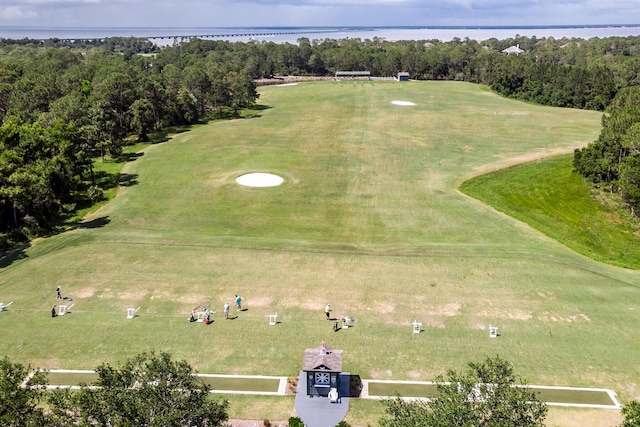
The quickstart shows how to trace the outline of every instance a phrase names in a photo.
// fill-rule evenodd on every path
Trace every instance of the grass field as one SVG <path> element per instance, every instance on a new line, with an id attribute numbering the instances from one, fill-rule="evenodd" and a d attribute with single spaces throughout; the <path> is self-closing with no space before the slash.
<path id="1" fill-rule="evenodd" d="M 513 217 L 521 220 L 579 252 L 593 259 L 619 266 L 640 269 L 640 220 L 633 218 L 627 209 L 614 209 L 591 196 L 592 189 L 588 183 L 572 171 L 573 155 L 563 155 L 511 167 L 465 181 L 460 188 L 466 194 L 483 201 Z"/>
<path id="2" fill-rule="evenodd" d="M 213 391 L 243 391 L 241 392 L 277 393 L 279 388 L 280 379 L 273 377 L 264 378 L 239 376 L 209 375 L 205 375 L 200 377 L 204 383 L 208 385 Z M 93 371 L 70 372 L 68 371 L 54 371 L 47 374 L 49 384 L 53 386 L 78 386 L 83 383 L 89 385 L 94 385 L 98 379 L 98 374 Z"/>
<path id="3" fill-rule="evenodd" d="M 530 385 L 529 390 L 535 392 L 541 401 L 554 404 L 602 405 L 615 407 L 616 403 L 611 398 L 606 390 L 589 390 L 561 388 L 538 388 Z M 425 383 L 407 382 L 403 383 L 395 382 L 384 382 L 370 381 L 368 389 L 370 396 L 387 397 L 392 397 L 398 395 L 405 397 L 427 398 L 435 396 L 437 392 L 437 387 L 435 383 Z"/>
<path id="4" fill-rule="evenodd" d="M 102 362 L 116 363 L 149 349 L 168 351 L 204 373 L 294 376 L 300 371 L 304 349 L 325 342 L 344 351 L 343 370 L 368 378 L 430 381 L 436 375 L 496 353 L 513 363 L 516 373 L 532 384 L 613 388 L 623 402 L 640 396 L 639 272 L 594 262 L 524 224 L 458 192 L 456 187 L 468 177 L 536 158 L 570 151 L 595 139 L 600 130 L 600 113 L 543 107 L 506 100 L 479 86 L 457 82 L 359 83 L 320 82 L 260 88 L 263 109 L 254 118 L 211 123 L 148 148 L 124 169 L 133 185 L 120 188 L 117 197 L 87 219 L 77 230 L 37 241 L 28 248 L 2 260 L 0 271 L 0 301 L 15 303 L 0 315 L 2 334 L 0 352 L 14 360 L 47 369 L 92 369 Z M 216 314 L 212 326 L 187 322 L 191 308 L 205 306 L 219 312 L 236 293 L 243 296 L 248 309 L 229 321 Z M 270 189 L 237 186 L 235 178 L 246 172 L 270 172 L 284 177 L 284 184 Z M 76 303 L 70 314 L 53 320 L 49 315 L 57 284 Z M 356 317 L 355 327 L 334 334 L 322 311 L 331 302 L 335 315 Z M 352 421 L 376 423 L 370 403 L 354 403 L 350 415 Z M 259 397 L 238 407 L 251 415 L 266 409 L 272 397 Z M 487 325 L 499 326 L 500 338 L 488 339 Z M 424 334 L 412 334 L 411 321 L 423 322 Z M 139 307 L 138 318 L 126 319 L 126 307 Z M 277 312 L 280 325 L 268 326 L 268 315 Z M 416 106 L 397 106 L 392 100 L 412 101 Z"/>

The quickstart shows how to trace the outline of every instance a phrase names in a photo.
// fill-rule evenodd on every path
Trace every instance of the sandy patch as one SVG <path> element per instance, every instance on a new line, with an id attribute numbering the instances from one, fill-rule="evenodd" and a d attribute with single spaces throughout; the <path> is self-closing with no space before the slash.
<path id="1" fill-rule="evenodd" d="M 273 299 L 269 297 L 256 297 L 258 298 L 253 298 L 249 301 L 246 302 L 247 306 L 250 302 L 251 307 L 270 307 L 273 303 Z"/>
<path id="2" fill-rule="evenodd" d="M 402 106 L 415 106 L 416 104 L 412 102 L 408 101 L 395 100 L 391 102 L 393 103 L 391 104 Z"/>
<path id="3" fill-rule="evenodd" d="M 426 311 L 426 314 L 434 316 L 440 316 L 451 317 L 459 315 L 460 307 L 461 309 L 461 304 L 457 303 L 452 303 L 442 306 L 438 307 L 434 307 L 434 308 Z"/>
<path id="4" fill-rule="evenodd" d="M 147 295 L 147 291 L 145 290 L 141 290 L 137 291 L 133 291 L 120 293 L 119 296 L 120 300 L 138 301 L 142 299 Z"/>
<path id="5" fill-rule="evenodd" d="M 509 318 L 511 319 L 520 320 L 529 320 L 533 317 L 531 313 L 524 312 L 520 311 L 516 311 L 514 312 L 509 312 L 507 313 Z"/>
<path id="6" fill-rule="evenodd" d="M 271 187 L 278 186 L 282 184 L 284 180 L 283 178 L 277 175 L 266 173 L 249 173 L 236 178 L 236 182 L 241 185 L 251 187 Z"/>
<path id="7" fill-rule="evenodd" d="M 407 374 L 408 377 L 412 380 L 419 380 L 423 377 L 422 376 L 419 372 L 415 371 L 409 371 Z"/>
<path id="8" fill-rule="evenodd" d="M 78 298 L 87 298 L 92 297 L 95 293 L 95 289 L 91 288 L 85 288 L 77 292 L 74 291 L 74 295 L 70 295 L 73 297 Z"/>
<path id="9" fill-rule="evenodd" d="M 432 328 L 442 329 L 446 328 L 446 326 L 444 322 L 437 320 L 430 320 L 426 322 L 423 322 L 423 326 L 428 326 Z"/>
<path id="10" fill-rule="evenodd" d="M 288 301 L 281 303 L 287 307 L 298 306 L 303 309 L 313 311 L 320 311 L 324 312 L 325 307 L 327 302 L 321 301 L 307 301 L 300 303 L 296 301 Z"/>
<path id="11" fill-rule="evenodd" d="M 533 317 L 532 313 L 526 311 L 520 310 L 501 310 L 495 309 L 493 310 L 486 310 L 477 312 L 476 315 L 482 317 L 490 319 L 502 319 L 523 320 L 521 321 L 531 320 Z"/>
<path id="12" fill-rule="evenodd" d="M 580 315 L 574 315 L 566 317 L 561 316 L 557 316 L 551 315 L 550 318 L 553 322 L 565 322 L 569 323 L 582 322 L 587 322 L 587 323 L 591 322 L 591 320 L 587 315 L 583 314 L 578 314 Z"/>
<path id="13" fill-rule="evenodd" d="M 168 294 L 170 295 L 155 295 L 151 297 L 152 300 L 156 299 L 165 300 L 173 300 L 186 305 L 193 307 L 204 305 L 206 306 L 211 300 L 211 295 L 196 294 L 180 295 L 177 299 L 174 295 Z"/>
<path id="14" fill-rule="evenodd" d="M 395 312 L 395 305 L 391 303 L 378 302 L 375 306 L 371 307 L 366 307 L 367 310 L 377 312 L 381 314 L 389 314 Z"/>

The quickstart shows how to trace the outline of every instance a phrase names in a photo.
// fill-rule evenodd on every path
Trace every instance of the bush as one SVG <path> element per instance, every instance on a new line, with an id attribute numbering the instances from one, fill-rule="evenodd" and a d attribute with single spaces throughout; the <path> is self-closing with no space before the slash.
<path id="1" fill-rule="evenodd" d="M 38 236 L 41 228 L 36 218 L 30 215 L 25 215 L 22 219 L 23 226 L 20 228 L 23 235 L 29 237 L 33 237 Z"/>
<path id="2" fill-rule="evenodd" d="M 305 425 L 299 417 L 290 417 L 288 421 L 288 427 L 305 427 Z"/>
<path id="3" fill-rule="evenodd" d="M 87 195 L 93 204 L 94 203 L 99 202 L 105 198 L 105 194 L 103 189 L 99 187 L 94 185 L 95 186 L 90 186 L 88 190 L 87 191 Z"/>

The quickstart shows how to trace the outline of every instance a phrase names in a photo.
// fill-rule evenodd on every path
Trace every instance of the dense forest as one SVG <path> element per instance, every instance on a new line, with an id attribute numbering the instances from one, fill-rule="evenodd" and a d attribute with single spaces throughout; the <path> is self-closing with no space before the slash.
<path id="1" fill-rule="evenodd" d="M 638 91 L 640 63 L 640 37 L 579 39 L 517 37 L 505 40 L 399 41 L 349 39 L 299 40 L 297 44 L 265 42 L 250 43 L 191 39 L 161 49 L 142 38 L 108 38 L 101 40 L 0 40 L 0 249 L 53 230 L 62 220 L 80 206 L 99 201 L 105 193 L 95 179 L 93 166 L 96 158 L 119 158 L 126 143 L 148 140 L 151 136 L 176 126 L 187 125 L 214 118 L 238 118 L 244 108 L 252 108 L 258 100 L 257 84 L 275 76 L 333 76 L 336 71 L 367 70 L 372 76 L 392 77 L 401 71 L 409 72 L 411 79 L 464 81 L 486 85 L 503 96 L 547 105 L 603 111 L 603 131 L 599 139 L 574 155 L 576 170 L 609 191 L 620 192 L 635 214 L 640 198 L 640 96 Z M 501 52 L 511 46 L 519 46 L 524 52 L 518 56 Z"/>

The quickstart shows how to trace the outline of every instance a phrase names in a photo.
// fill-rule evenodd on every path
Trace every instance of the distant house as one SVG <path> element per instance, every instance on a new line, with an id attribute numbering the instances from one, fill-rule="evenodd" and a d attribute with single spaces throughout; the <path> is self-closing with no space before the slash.
<path id="1" fill-rule="evenodd" d="M 511 46 L 501 51 L 502 53 L 509 54 L 514 54 L 517 56 L 520 54 L 526 52 L 520 48 L 518 43 L 516 46 Z"/>
<path id="2" fill-rule="evenodd" d="M 410 74 L 407 72 L 399 72 L 397 76 L 397 80 L 400 81 L 409 81 Z"/>

